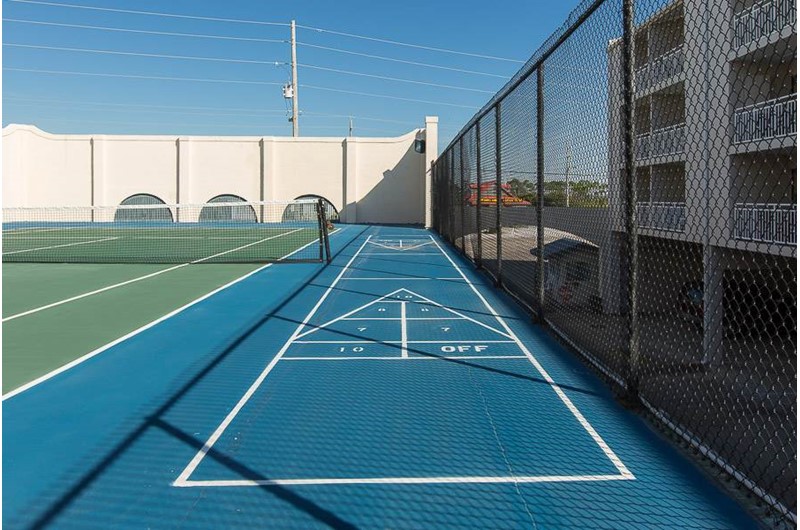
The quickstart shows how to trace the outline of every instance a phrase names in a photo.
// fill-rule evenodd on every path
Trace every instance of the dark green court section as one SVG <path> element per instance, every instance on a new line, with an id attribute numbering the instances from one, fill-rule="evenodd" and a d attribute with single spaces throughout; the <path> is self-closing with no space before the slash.
<path id="1" fill-rule="evenodd" d="M 3 394 L 8 392 L 128 333 L 215 289 L 263 265 L 251 264 L 188 265 L 153 277 L 3 323 Z M 135 265 L 61 265 L 19 264 L 3 266 L 3 311 L 4 317 L 159 270 L 165 266 Z"/>
<path id="2" fill-rule="evenodd" d="M 290 260 L 319 260 L 319 248 L 309 244 L 319 238 L 319 226 L 308 223 L 285 223 L 273 226 L 255 223 L 244 227 L 223 227 L 200 224 L 174 224 L 153 227 L 134 225 L 124 229 L 111 222 L 106 225 L 89 224 L 64 227 L 47 227 L 3 231 L 3 261 L 8 262 L 100 263 L 184 263 L 196 261 L 219 263 L 242 263 L 275 261 L 291 254 Z"/>
<path id="3" fill-rule="evenodd" d="M 3 318 L 72 297 L 173 267 L 172 265 L 156 265 L 60 264 L 14 264 L 3 264 L 2 276 L 3 280 L 3 303 L 2 314 Z"/>

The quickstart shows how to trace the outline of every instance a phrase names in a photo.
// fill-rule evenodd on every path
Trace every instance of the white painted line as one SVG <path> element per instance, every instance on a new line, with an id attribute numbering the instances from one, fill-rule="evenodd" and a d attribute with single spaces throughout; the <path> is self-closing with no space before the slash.
<path id="1" fill-rule="evenodd" d="M 144 280 L 185 267 L 191 264 L 196 264 L 233 252 L 243 249 L 268 240 L 284 236 L 297 231 L 298 230 L 262 239 L 256 242 L 245 245 L 204 258 L 187 263 L 183 263 L 144 275 L 88 292 L 19 313 L 3 318 L 0 322 L 5 322 L 9 321 L 78 300 L 117 288 Z"/>
<path id="2" fill-rule="evenodd" d="M 406 358 L 408 357 L 408 349 L 407 329 L 406 310 L 406 306 L 407 302 L 402 302 L 400 308 L 401 306 L 401 357 Z"/>
<path id="3" fill-rule="evenodd" d="M 362 254 L 362 257 L 377 256 L 393 256 L 397 257 L 402 256 L 417 256 L 422 255 L 439 257 L 440 255 L 435 252 L 412 252 L 404 251 L 402 252 L 392 252 L 388 253 L 384 252 L 367 252 Z"/>
<path id="4" fill-rule="evenodd" d="M 457 281 L 463 281 L 463 278 L 453 278 L 415 277 L 408 277 L 394 276 L 392 277 L 387 277 L 383 278 L 379 277 L 351 277 L 341 279 L 344 281 L 385 281 L 389 280 L 410 281 L 440 280 Z"/>
<path id="5" fill-rule="evenodd" d="M 549 374 L 497 312 L 488 302 L 464 273 L 434 238 L 430 236 L 435 245 L 448 260 L 456 271 L 463 277 L 471 289 L 493 315 L 501 326 L 505 329 L 510 337 L 515 341 L 522 352 L 526 355 L 533 366 L 547 382 L 560 399 L 570 411 L 579 423 L 595 442 L 624 478 L 635 479 L 633 475 L 603 439 Z"/>
<path id="6" fill-rule="evenodd" d="M 81 245 L 89 244 L 113 240 L 120 239 L 117 237 L 107 237 L 103 238 L 86 241 L 83 241 L 71 243 L 62 244 L 19 250 L 7 252 L 2 253 L 2 256 L 5 256 L 17 254 L 37 251 Z"/>
<path id="7" fill-rule="evenodd" d="M 527 359 L 527 357 L 523 355 L 493 356 L 447 356 L 425 355 L 420 354 L 406 357 L 390 356 L 365 356 L 361 357 L 335 356 L 303 357 L 283 357 L 281 361 L 339 361 L 362 360 L 405 360 L 409 361 L 422 360 L 486 360 Z"/>
<path id="8" fill-rule="evenodd" d="M 310 329 L 298 335 L 297 339 L 316 332 L 350 316 L 355 313 L 375 304 L 380 303 L 386 304 L 395 303 L 403 304 L 402 300 L 395 300 L 387 299 L 399 293 L 404 292 L 416 297 L 422 301 L 426 305 L 431 305 L 437 307 L 457 316 L 470 321 L 493 332 L 511 339 L 509 335 L 499 330 L 450 308 L 422 296 L 417 293 L 404 288 L 400 288 L 379 298 L 350 311 L 341 316 L 324 323 L 318 326 L 308 326 L 312 329 Z M 420 303 L 416 301 L 413 303 Z"/>
<path id="9" fill-rule="evenodd" d="M 147 330 L 197 304 L 234 285 L 273 265 L 275 263 L 268 263 L 198 298 L 145 325 L 74 360 L 69 363 L 58 368 L 3 395 L 2 401 L 9 399 L 34 387 L 57 375 L 66 371 L 105 351 Z M 282 257 L 279 261 L 303 250 L 319 240 L 315 239 L 307 244 Z"/>
<path id="10" fill-rule="evenodd" d="M 391 244 L 387 245 L 385 245 L 374 240 L 369 242 L 373 245 L 377 246 L 391 250 L 404 253 L 408 251 L 430 245 L 431 243 L 430 241 L 420 240 L 425 242 L 419 244 L 405 247 L 403 247 L 403 243 L 401 239 L 399 242 L 399 246 L 390 243 L 396 243 L 398 240 L 384 240 L 384 241 Z"/>
<path id="11" fill-rule="evenodd" d="M 383 317 L 349 317 L 347 318 L 342 318 L 341 321 L 394 321 L 401 320 L 401 318 Z M 464 320 L 464 317 L 406 317 L 405 320 L 418 321 L 427 321 L 450 320 Z M 401 302 L 401 304 L 405 304 L 407 302 Z"/>
<path id="12" fill-rule="evenodd" d="M 251 480 L 187 480 L 180 483 L 176 482 L 172 485 L 180 487 L 242 487 L 265 486 L 301 486 L 369 484 L 448 484 L 531 483 L 576 482 L 596 482 L 630 480 L 634 478 L 621 475 L 552 475 L 550 476 L 441 476 L 419 477 L 376 477 L 354 478 L 330 478 Z"/>
<path id="13" fill-rule="evenodd" d="M 254 394 L 297 337 L 300 331 L 315 314 L 364 247 L 368 244 L 371 235 L 364 242 L 349 260 L 303 320 L 297 327 L 278 352 L 271 360 L 214 431 L 173 483 L 174 486 L 184 486 L 191 475 L 205 456 L 245 405 Z"/>
<path id="14" fill-rule="evenodd" d="M 407 341 L 407 344 L 499 344 L 507 344 L 505 343 L 515 344 L 514 340 L 489 340 L 485 341 L 475 340 L 468 340 L 452 339 L 450 340 L 418 340 Z M 386 344 L 400 344 L 402 341 L 394 340 L 381 341 L 371 340 L 323 340 L 319 341 L 309 340 L 295 340 L 294 344 L 373 344 L 377 345 Z"/>

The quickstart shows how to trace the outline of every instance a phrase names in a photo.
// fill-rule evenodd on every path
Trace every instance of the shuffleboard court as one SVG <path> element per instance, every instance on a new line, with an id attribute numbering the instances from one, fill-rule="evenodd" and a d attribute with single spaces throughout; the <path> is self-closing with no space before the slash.
<path id="1" fill-rule="evenodd" d="M 116 527 L 309 527 L 638 528 L 753 528 L 756 522 L 640 420 L 620 407 L 603 385 L 562 347 L 529 322 L 528 317 L 423 229 L 353 226 L 350 235 L 331 240 L 335 256 L 331 265 L 309 264 L 265 269 L 169 321 L 4 402 L 5 453 L 14 455 L 3 475 L 8 489 L 3 522 L 12 527 L 46 525 L 84 527 L 99 523 Z"/>

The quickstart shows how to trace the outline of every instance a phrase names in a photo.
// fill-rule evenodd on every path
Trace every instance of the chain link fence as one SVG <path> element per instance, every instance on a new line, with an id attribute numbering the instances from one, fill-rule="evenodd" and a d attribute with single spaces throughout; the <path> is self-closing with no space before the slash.
<path id="1" fill-rule="evenodd" d="M 586 1 L 459 133 L 434 164 L 434 228 L 594 366 L 623 396 L 720 473 L 763 505 L 775 525 L 796 526 L 797 357 L 796 342 L 796 9 L 794 0 L 598 0 Z"/>

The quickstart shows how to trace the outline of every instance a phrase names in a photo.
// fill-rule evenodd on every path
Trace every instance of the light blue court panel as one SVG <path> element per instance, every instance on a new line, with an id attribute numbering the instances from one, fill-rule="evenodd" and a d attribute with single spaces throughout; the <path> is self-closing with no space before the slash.
<path id="1" fill-rule="evenodd" d="M 620 407 L 605 385 L 541 329 L 530 325 L 530 317 L 436 238 L 423 229 L 350 226 L 330 239 L 336 256 L 331 266 L 297 265 L 270 268 L 29 391 L 4 402 L 4 525 L 10 528 L 45 526 L 68 528 L 256 528 L 756 528 L 756 522 L 638 416 Z M 413 250 L 398 250 L 416 241 L 433 241 Z"/>

